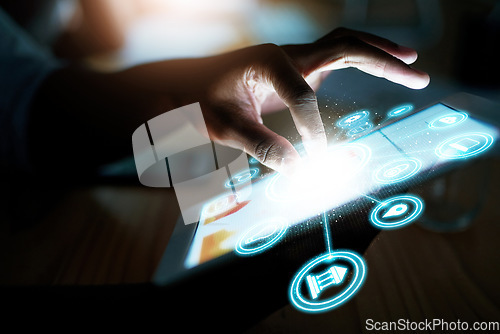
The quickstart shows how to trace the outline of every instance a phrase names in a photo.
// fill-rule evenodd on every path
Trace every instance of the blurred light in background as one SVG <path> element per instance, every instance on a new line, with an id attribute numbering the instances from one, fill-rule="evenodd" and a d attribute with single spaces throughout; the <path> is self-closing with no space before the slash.
<path id="1" fill-rule="evenodd" d="M 218 0 L 209 1 L 197 0 L 157 0 L 150 1 L 152 10 L 147 8 L 143 16 L 134 21 L 129 30 L 125 45 L 120 55 L 121 64 L 126 66 L 141 62 L 170 58 L 205 56 L 245 44 L 246 34 L 246 14 L 253 11 L 254 2 L 245 0 L 238 1 Z"/>
<path id="2" fill-rule="evenodd" d="M 113 66 L 125 67 L 139 63 L 164 59 L 206 56 L 260 43 L 269 42 L 278 44 L 310 42 L 322 35 L 320 26 L 306 8 L 298 3 L 288 1 L 222 0 L 127 0 L 131 3 L 136 2 L 133 6 L 134 17 L 128 24 L 125 44 L 117 56 L 113 58 Z"/>
<path id="3" fill-rule="evenodd" d="M 428 0 L 318 0 L 306 2 L 295 0 L 121 0 L 120 8 L 130 4 L 133 19 L 129 19 L 125 44 L 118 56 L 118 63 L 114 65 L 127 66 L 149 61 L 185 57 L 197 57 L 215 54 L 255 44 L 269 42 L 278 44 L 311 42 L 333 29 L 341 25 L 372 32 L 402 42 L 409 46 L 420 47 L 439 39 L 440 22 L 439 1 Z"/>
<path id="4" fill-rule="evenodd" d="M 490 55 L 488 39 L 493 41 L 498 35 L 499 28 L 491 28 L 491 22 L 499 22 L 499 4 L 493 0 L 473 1 L 457 0 L 238 0 L 99 0 L 113 2 L 115 16 L 124 17 L 126 32 L 122 49 L 112 55 L 92 57 L 89 62 L 104 69 L 114 69 L 151 61 L 176 58 L 208 56 L 256 44 L 269 42 L 278 44 L 311 42 L 339 26 L 370 32 L 392 40 L 403 45 L 415 48 L 419 53 L 418 66 L 431 73 L 435 81 L 438 74 L 478 85 L 491 84 L 487 79 L 492 62 L 484 62 L 485 69 L 476 74 L 476 67 L 467 66 L 471 58 L 481 58 Z M 470 33 L 473 29 L 479 30 L 476 34 Z M 447 61 L 435 62 L 439 58 Z M 472 74 L 464 72 L 469 68 Z"/>

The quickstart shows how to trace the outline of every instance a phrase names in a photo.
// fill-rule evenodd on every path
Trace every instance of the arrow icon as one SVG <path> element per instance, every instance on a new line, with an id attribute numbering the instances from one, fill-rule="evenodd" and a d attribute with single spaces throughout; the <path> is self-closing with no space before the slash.
<path id="1" fill-rule="evenodd" d="M 346 275 L 348 268 L 344 266 L 337 265 L 333 265 L 321 274 L 317 275 L 307 275 L 306 279 L 310 294 L 312 299 L 316 299 L 319 295 L 322 290 L 331 285 L 337 285 L 341 283 Z"/>

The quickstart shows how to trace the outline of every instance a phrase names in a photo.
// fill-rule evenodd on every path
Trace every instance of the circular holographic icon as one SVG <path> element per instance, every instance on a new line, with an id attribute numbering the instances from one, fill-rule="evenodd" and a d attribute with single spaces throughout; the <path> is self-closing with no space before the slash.
<path id="1" fill-rule="evenodd" d="M 421 161 L 415 158 L 405 158 L 401 159 L 395 160 L 385 164 L 377 170 L 374 174 L 374 178 L 378 183 L 388 184 L 400 182 L 408 179 L 415 175 L 421 169 L 422 165 Z"/>
<path id="2" fill-rule="evenodd" d="M 235 252 L 242 256 L 249 256 L 261 253 L 275 245 L 285 234 L 288 228 L 288 224 L 283 219 L 272 219 L 253 226 L 244 233 L 239 239 L 235 247 Z"/>
<path id="3" fill-rule="evenodd" d="M 249 181 L 255 177 L 259 172 L 259 168 L 251 168 L 249 169 L 236 174 L 230 178 L 225 182 L 225 187 L 227 188 L 231 188 L 234 186 L 243 184 Z"/>
<path id="4" fill-rule="evenodd" d="M 390 229 L 399 228 L 409 224 L 418 218 L 422 214 L 424 205 L 422 200 L 418 197 L 413 195 L 401 195 L 390 198 L 379 204 L 371 211 L 370 218 L 370 222 L 375 226 L 382 229 Z"/>
<path id="5" fill-rule="evenodd" d="M 435 152 L 439 157 L 447 159 L 463 159 L 471 157 L 484 152 L 493 144 L 494 138 L 490 134 L 477 132 L 463 134 L 450 138 L 438 145 Z"/>
<path id="6" fill-rule="evenodd" d="M 429 125 L 429 128 L 438 130 L 439 129 L 447 128 L 450 127 L 455 126 L 461 123 L 467 119 L 468 115 L 465 113 L 452 113 L 440 116 L 432 121 Z"/>
<path id="7" fill-rule="evenodd" d="M 413 109 L 413 105 L 409 104 L 405 104 L 394 108 L 388 112 L 387 116 L 390 117 L 396 117 L 406 113 L 412 110 Z"/>
<path id="8" fill-rule="evenodd" d="M 290 286 L 289 295 L 291 304 L 300 311 L 315 313 L 329 311 L 341 305 L 354 296 L 356 292 L 361 288 L 366 276 L 366 265 L 364 260 L 361 256 L 354 252 L 349 250 L 337 250 L 332 252 L 326 253 L 312 259 L 303 266 L 295 275 Z M 333 288 L 336 290 L 334 294 L 326 294 L 322 291 Z M 348 281 L 347 276 L 351 276 L 349 283 Z M 320 295 L 327 295 L 321 298 Z"/>
<path id="9" fill-rule="evenodd" d="M 364 124 L 354 127 L 347 132 L 347 136 L 352 137 L 359 134 L 364 132 L 374 127 L 372 123 L 364 123 Z"/>
<path id="10" fill-rule="evenodd" d="M 338 127 L 346 128 L 350 128 L 354 126 L 355 125 L 359 125 L 362 123 L 367 121 L 369 116 L 369 112 L 365 110 L 362 110 L 348 115 L 342 118 L 336 123 Z"/>
<path id="11" fill-rule="evenodd" d="M 209 217 L 215 217 L 224 213 L 234 207 L 238 204 L 238 195 L 232 194 L 225 194 L 215 198 L 204 205 L 201 216 L 201 220 L 205 220 Z"/>

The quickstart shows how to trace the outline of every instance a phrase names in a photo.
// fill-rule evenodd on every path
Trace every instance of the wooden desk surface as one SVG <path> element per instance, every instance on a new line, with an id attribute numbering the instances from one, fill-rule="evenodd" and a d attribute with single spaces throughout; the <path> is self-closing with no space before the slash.
<path id="1" fill-rule="evenodd" d="M 128 283 L 149 281 L 167 244 L 179 211 L 173 189 L 154 189 L 137 186 L 95 185 L 62 192 L 27 186 L 3 201 L 0 229 L 0 285 L 75 284 Z M 485 202 L 471 226 L 462 232 L 442 233 L 430 231 L 416 224 L 394 231 L 382 231 L 364 255 L 368 265 L 368 276 L 365 284 L 357 296 L 340 308 L 320 315 L 303 314 L 288 306 L 274 313 L 251 329 L 247 333 L 296 332 L 359 332 L 364 330 L 366 320 L 383 321 L 439 319 L 450 321 L 500 321 L 500 289 L 498 285 L 500 270 L 500 215 L 499 210 L 500 186 L 500 160 L 488 160 L 487 186 L 483 188 L 486 193 Z M 48 209 L 35 218 L 41 207 Z"/>
<path id="2" fill-rule="evenodd" d="M 149 281 L 165 249 L 180 211 L 172 189 L 156 189 L 139 186 L 103 186 L 80 187 L 69 192 L 49 191 L 28 187 L 24 193 L 11 200 L 23 202 L 23 196 L 31 196 L 49 197 L 48 201 L 53 203 L 37 222 L 16 222 L 10 217 L 4 217 L 1 225 L 0 248 L 0 260 L 2 269 L 0 273 L 0 284 L 32 285 L 73 284 L 136 283 Z M 23 209 L 29 211 L 34 209 L 28 206 Z"/>

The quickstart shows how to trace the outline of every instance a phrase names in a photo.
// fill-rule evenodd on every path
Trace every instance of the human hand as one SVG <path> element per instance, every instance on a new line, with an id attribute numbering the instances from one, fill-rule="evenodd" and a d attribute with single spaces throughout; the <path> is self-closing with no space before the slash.
<path id="1" fill-rule="evenodd" d="M 355 67 L 366 72 L 415 89 L 424 88 L 430 80 L 426 73 L 408 67 L 418 57 L 414 50 L 399 46 L 387 40 L 369 34 L 343 29 L 337 29 L 312 44 L 278 46 L 269 44 L 255 46 L 212 57 L 192 59 L 169 60 L 139 65 L 117 72 L 101 72 L 75 67 L 64 67 L 53 72 L 45 79 L 38 90 L 29 126 L 30 151 L 34 161 L 47 161 L 60 162 L 61 137 L 68 138 L 64 142 L 67 150 L 80 152 L 87 164 L 83 166 L 78 155 L 74 163 L 85 169 L 118 159 L 129 153 L 130 145 L 124 145 L 139 125 L 164 112 L 195 102 L 200 102 L 211 140 L 244 150 L 265 165 L 286 174 L 291 174 L 302 159 L 290 142 L 267 128 L 262 121 L 262 113 L 288 107 L 308 154 L 319 154 L 326 146 L 326 138 L 313 88 L 318 86 L 320 79 L 332 70 L 347 67 Z M 70 127 L 61 125 L 64 119 L 64 124 L 74 124 Z"/>
<path id="2" fill-rule="evenodd" d="M 214 140 L 226 145 L 244 150 L 265 165 L 286 174 L 290 174 L 294 170 L 301 158 L 291 143 L 285 138 L 268 129 L 263 123 L 261 113 L 288 107 L 307 153 L 312 155 L 321 153 L 326 147 L 325 131 L 321 120 L 315 94 L 309 83 L 316 82 L 325 76 L 329 71 L 348 67 L 355 67 L 369 74 L 415 89 L 424 88 L 429 82 L 429 76 L 424 72 L 409 67 L 417 58 L 416 51 L 371 34 L 341 28 L 333 31 L 312 44 L 278 46 L 270 44 L 254 46 L 216 57 L 214 62 L 225 65 L 220 71 L 215 71 L 208 89 L 200 100 L 210 136 Z"/>

